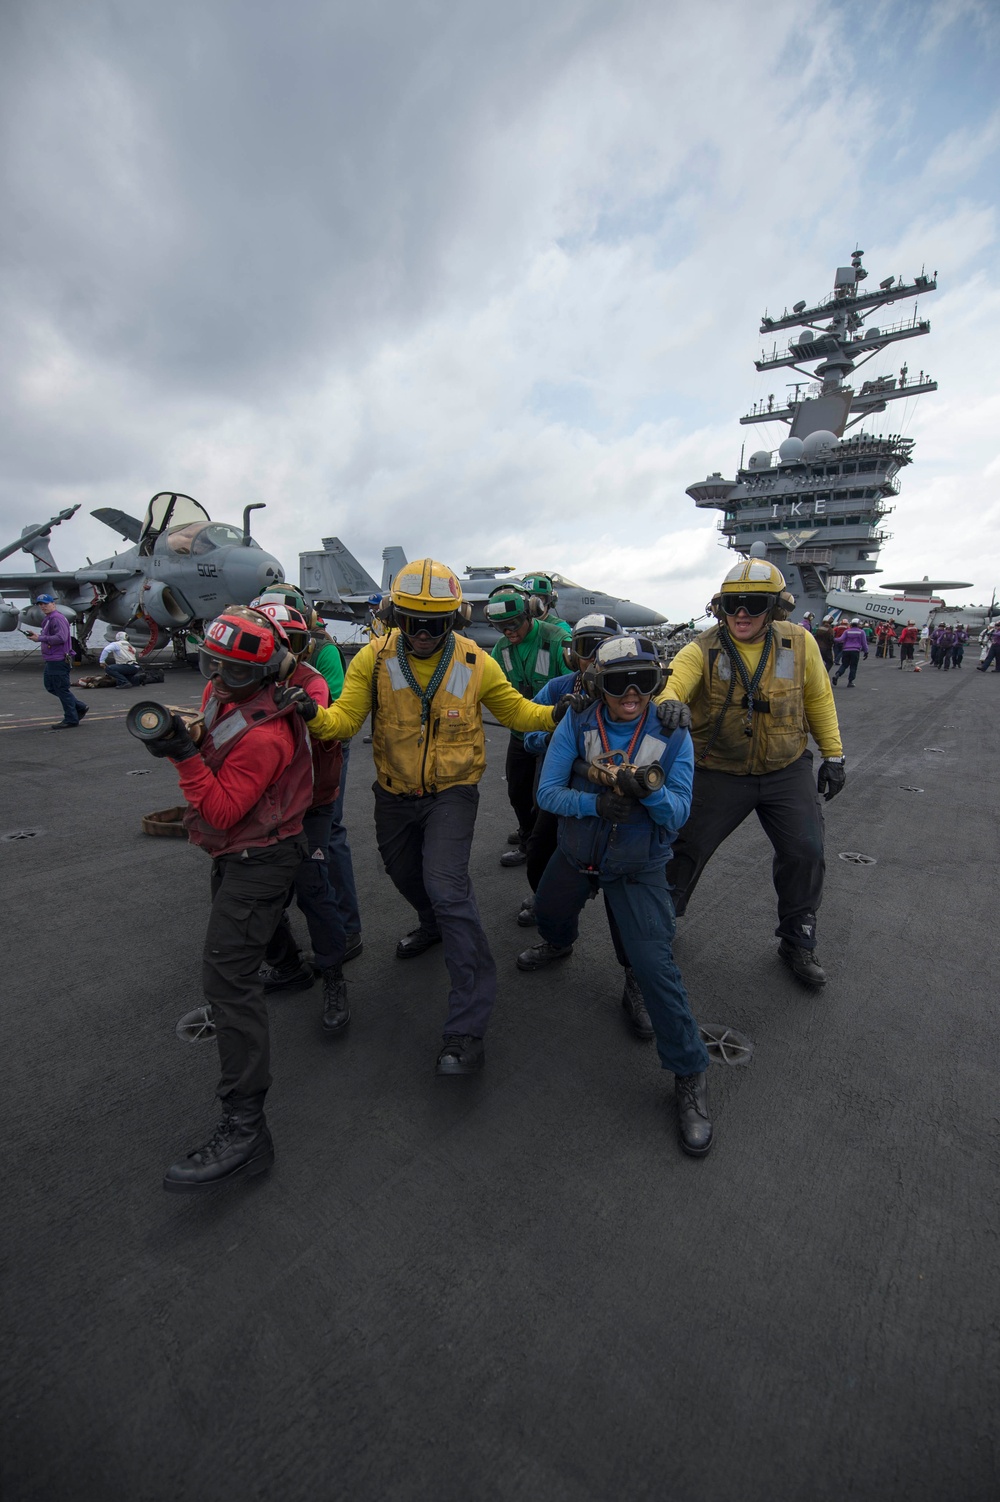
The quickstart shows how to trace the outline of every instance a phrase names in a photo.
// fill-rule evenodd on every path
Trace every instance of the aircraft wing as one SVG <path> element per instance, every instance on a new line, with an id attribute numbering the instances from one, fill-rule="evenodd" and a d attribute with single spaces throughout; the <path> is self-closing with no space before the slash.
<path id="1" fill-rule="evenodd" d="M 83 584 L 116 584 L 134 578 L 138 570 L 132 569 L 85 569 L 74 571 L 47 571 L 30 574 L 23 573 L 11 574 L 0 573 L 0 589 L 6 593 L 29 596 L 40 586 L 47 584 L 70 587 Z"/>
<path id="2" fill-rule="evenodd" d="M 139 520 L 116 508 L 99 508 L 92 511 L 91 515 L 119 533 L 122 537 L 135 544 L 139 541 L 142 529 L 142 524 Z"/>

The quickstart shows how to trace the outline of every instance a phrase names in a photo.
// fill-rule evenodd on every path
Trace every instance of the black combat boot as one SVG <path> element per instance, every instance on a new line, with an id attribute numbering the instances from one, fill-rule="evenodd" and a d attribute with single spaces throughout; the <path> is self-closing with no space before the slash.
<path id="1" fill-rule="evenodd" d="M 532 971 L 540 969 L 557 960 L 568 957 L 573 953 L 573 946 L 556 946 L 544 940 L 522 952 L 517 957 L 516 966 L 523 971 Z"/>
<path id="2" fill-rule="evenodd" d="M 629 1024 L 635 1036 L 645 1041 L 651 1041 L 654 1037 L 654 1030 L 643 997 L 641 989 L 633 971 L 630 967 L 625 967 L 624 986 L 621 1004 Z"/>
<path id="3" fill-rule="evenodd" d="M 396 949 L 396 958 L 405 959 L 419 956 L 434 945 L 443 941 L 440 932 L 431 932 L 419 926 L 397 942 Z"/>
<path id="4" fill-rule="evenodd" d="M 444 1034 L 443 1045 L 437 1059 L 435 1073 L 440 1076 L 454 1076 L 471 1075 L 483 1069 L 485 1060 L 483 1039 L 472 1035 Z"/>
<path id="5" fill-rule="evenodd" d="M 221 1102 L 222 1116 L 208 1142 L 169 1167 L 163 1179 L 163 1188 L 170 1192 L 205 1191 L 237 1177 L 246 1177 L 267 1172 L 274 1162 L 274 1148 L 263 1112 L 264 1092 L 253 1096 L 239 1098 L 231 1097 Z"/>
<path id="6" fill-rule="evenodd" d="M 675 1076 L 675 1098 L 677 1103 L 680 1144 L 686 1153 L 693 1156 L 702 1156 L 709 1151 L 713 1138 L 713 1128 L 709 1113 L 707 1093 L 707 1073 L 684 1076 Z"/>
<path id="7" fill-rule="evenodd" d="M 500 856 L 500 866 L 507 868 L 524 865 L 527 860 L 527 853 L 523 848 L 519 847 L 509 850 Z"/>
<path id="8" fill-rule="evenodd" d="M 315 984 L 316 972 L 299 956 L 295 963 L 284 966 L 271 965 L 265 962 L 260 967 L 259 973 L 263 981 L 264 992 L 268 994 L 282 990 L 296 990 L 309 989 Z"/>
<path id="9" fill-rule="evenodd" d="M 537 921 L 535 913 L 535 900 L 533 894 L 529 894 L 522 901 L 516 920 L 519 926 L 526 927 L 535 926 Z"/>
<path id="10" fill-rule="evenodd" d="M 783 938 L 779 945 L 779 956 L 799 980 L 813 988 L 822 988 L 827 982 L 827 977 L 814 951 L 798 947 Z"/>
<path id="11" fill-rule="evenodd" d="M 363 951 L 363 940 L 361 932 L 351 933 L 346 935 L 346 950 L 344 958 L 344 964 L 360 956 Z"/>
<path id="12" fill-rule="evenodd" d="M 339 1035 L 345 1031 L 351 1020 L 351 1013 L 347 995 L 347 984 L 343 977 L 341 965 L 336 965 L 320 972 L 323 983 L 323 994 L 324 1008 L 322 1022 L 324 1032 L 328 1035 Z"/>

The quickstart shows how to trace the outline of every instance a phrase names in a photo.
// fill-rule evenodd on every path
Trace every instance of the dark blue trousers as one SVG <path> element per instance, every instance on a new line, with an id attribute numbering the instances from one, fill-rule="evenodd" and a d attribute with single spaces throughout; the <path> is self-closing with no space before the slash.
<path id="1" fill-rule="evenodd" d="M 854 683 L 857 675 L 860 651 L 841 651 L 840 665 L 832 680 L 836 684 L 844 671 L 848 670 L 848 681 L 849 685 Z"/>
<path id="2" fill-rule="evenodd" d="M 421 927 L 429 932 L 440 932 L 451 983 L 444 1033 L 484 1037 L 496 996 L 496 969 L 477 907 L 468 868 L 479 797 L 478 788 L 468 784 L 421 797 L 392 794 L 374 784 L 376 840 L 386 870 L 403 897 L 414 907 Z"/>
<path id="3" fill-rule="evenodd" d="M 331 829 L 328 847 L 329 872 L 334 898 L 345 934 L 352 935 L 361 932 L 361 921 L 350 847 L 343 819 L 344 801 L 350 751 L 350 740 L 342 743 L 343 760 L 338 795 L 331 807 Z"/>
<path id="4" fill-rule="evenodd" d="M 68 661 L 58 662 L 45 662 L 43 668 L 43 688 L 59 699 L 63 709 L 64 723 L 79 724 L 79 710 L 86 710 L 87 706 L 76 698 L 70 687 L 70 667 Z"/>
<path id="5" fill-rule="evenodd" d="M 345 935 L 330 879 L 327 855 L 332 806 L 328 804 L 311 809 L 303 816 L 303 836 L 309 847 L 295 874 L 292 892 L 305 919 L 317 968 L 323 971 L 343 963 L 346 946 Z M 285 909 L 266 953 L 267 962 L 282 968 L 294 966 L 298 961 L 299 953 Z"/>
<path id="6" fill-rule="evenodd" d="M 549 860 L 536 892 L 535 905 L 540 938 L 561 947 L 575 942 L 579 930 L 578 917 L 585 903 L 599 885 L 617 927 L 622 947 L 639 984 L 655 1032 L 658 1053 L 664 1068 L 678 1075 L 694 1075 L 708 1069 L 709 1059 L 690 1009 L 688 997 L 672 952 L 675 923 L 674 912 L 663 869 L 620 878 L 594 877 L 575 868 L 559 850 Z"/>

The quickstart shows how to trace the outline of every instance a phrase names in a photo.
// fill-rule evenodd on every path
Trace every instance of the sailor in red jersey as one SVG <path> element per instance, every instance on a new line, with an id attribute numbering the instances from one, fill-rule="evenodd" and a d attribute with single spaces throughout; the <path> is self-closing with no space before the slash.
<path id="1" fill-rule="evenodd" d="M 328 861 L 334 806 L 339 790 L 343 759 L 341 742 L 312 740 L 314 783 L 313 803 L 303 819 L 303 833 L 309 849 L 294 878 L 294 896 L 305 919 L 313 949 L 312 965 L 301 956 L 285 911 L 267 949 L 263 976 L 266 995 L 281 990 L 311 989 L 319 973 L 323 983 L 322 1031 L 329 1037 L 343 1036 L 351 1019 L 343 971 L 347 941 Z M 282 680 L 304 689 L 314 701 L 328 707 L 332 700 L 326 679 L 303 660 L 312 643 L 308 621 L 296 608 L 282 601 L 256 599 L 250 606 L 275 624 L 296 661 L 293 672 Z"/>
<path id="2" fill-rule="evenodd" d="M 168 1168 L 163 1187 L 170 1191 L 205 1190 L 234 1177 L 262 1173 L 273 1164 L 273 1147 L 262 1106 L 270 1083 L 268 1021 L 260 970 L 268 944 L 281 918 L 297 870 L 306 852 L 302 818 L 313 803 L 313 763 L 308 738 L 296 716 L 275 703 L 274 687 L 295 665 L 275 626 L 256 612 L 231 606 L 210 625 L 200 655 L 200 669 L 210 681 L 203 699 L 205 731 L 197 746 L 177 714 L 170 735 L 146 744 L 153 755 L 169 757 L 177 767 L 180 785 L 189 806 L 184 820 L 190 840 L 210 853 L 212 906 L 203 953 L 203 986 L 215 1028 L 222 1072 L 217 1090 L 223 1115 L 209 1141 Z"/>

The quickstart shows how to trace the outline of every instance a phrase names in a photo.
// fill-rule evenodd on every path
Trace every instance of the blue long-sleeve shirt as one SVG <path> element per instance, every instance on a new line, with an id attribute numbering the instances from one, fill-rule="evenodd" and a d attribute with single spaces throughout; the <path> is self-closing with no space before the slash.
<path id="1" fill-rule="evenodd" d="M 577 674 L 573 672 L 554 679 L 548 680 L 534 696 L 533 702 L 554 707 L 564 695 L 575 692 L 578 687 Z M 545 731 L 532 731 L 524 734 L 524 748 L 532 755 L 543 756 L 552 733 Z"/>
<path id="2" fill-rule="evenodd" d="M 559 816 L 580 818 L 597 817 L 597 793 L 576 791 L 569 786 L 574 761 L 578 755 L 573 713 L 568 713 L 556 727 L 542 766 L 537 798 L 540 807 Z M 672 734 L 683 738 L 664 786 L 640 801 L 654 823 L 676 830 L 683 826 L 690 814 L 694 765 L 693 744 L 687 730 L 676 730 Z M 613 750 L 627 751 L 635 731 L 635 722 L 615 722 L 607 715 L 604 721 L 609 747 Z"/>

